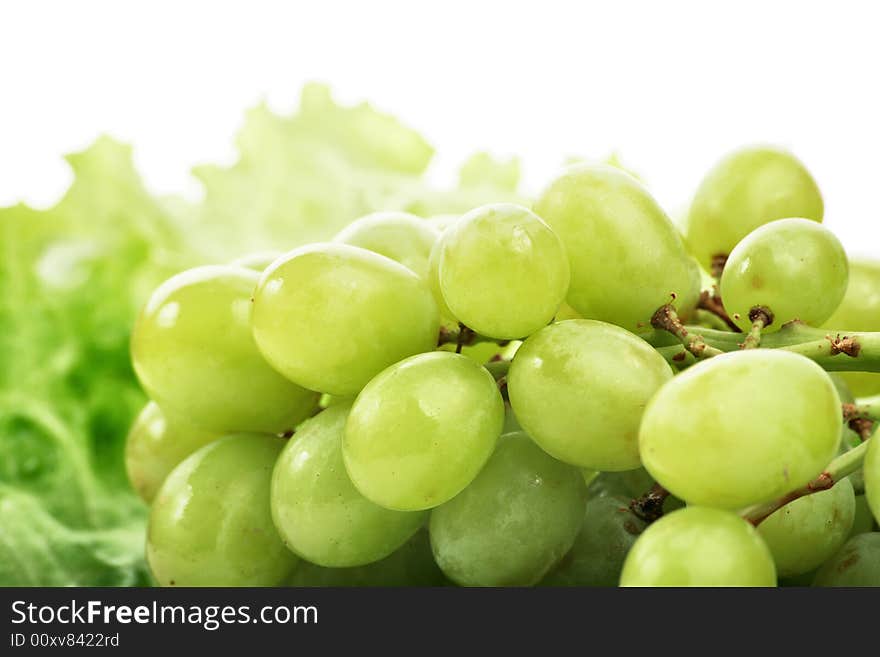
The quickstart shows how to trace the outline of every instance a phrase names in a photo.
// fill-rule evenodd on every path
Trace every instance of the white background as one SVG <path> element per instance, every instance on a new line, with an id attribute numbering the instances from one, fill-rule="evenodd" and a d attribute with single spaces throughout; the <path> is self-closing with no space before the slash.
<path id="1" fill-rule="evenodd" d="M 431 174 L 440 184 L 453 180 L 457 164 L 476 149 L 522 157 L 527 191 L 542 185 L 566 155 L 601 157 L 618 150 L 624 162 L 641 174 L 670 213 L 681 212 L 705 170 L 726 151 L 746 143 L 769 142 L 791 147 L 813 172 L 826 196 L 826 221 L 853 254 L 880 256 L 880 101 L 880 37 L 871 2 L 659 2 L 477 2 L 254 2 L 57 2 L 0 0 L 0 206 L 23 200 L 45 208 L 61 195 L 71 176 L 60 155 L 84 147 L 102 131 L 134 144 L 138 165 L 150 187 L 159 192 L 199 193 L 188 171 L 197 162 L 234 162 L 233 137 L 247 109 L 265 98 L 276 111 L 291 112 L 304 81 L 326 80 L 344 103 L 367 99 L 422 132 L 439 151 Z"/>

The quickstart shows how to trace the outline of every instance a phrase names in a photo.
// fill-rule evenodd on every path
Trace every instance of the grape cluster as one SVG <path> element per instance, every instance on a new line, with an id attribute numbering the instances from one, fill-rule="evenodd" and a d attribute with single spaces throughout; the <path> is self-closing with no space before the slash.
<path id="1" fill-rule="evenodd" d="M 880 450 L 871 435 L 880 416 L 880 373 L 880 309 L 880 265 L 850 262 L 839 242 L 823 224 L 823 202 L 812 176 L 791 153 L 756 147 L 729 155 L 708 174 L 696 194 L 682 234 L 641 183 L 620 168 L 602 164 L 574 164 L 548 185 L 530 208 L 507 203 L 479 207 L 460 217 L 421 218 L 401 212 L 376 213 L 354 221 L 331 241 L 184 271 L 162 284 L 148 300 L 133 329 L 131 352 L 135 371 L 151 400 L 130 431 L 126 456 L 131 484 L 151 506 L 147 558 L 157 583 L 167 586 L 438 586 L 741 586 L 812 582 L 821 585 L 879 584 Z M 829 320 L 854 334 L 823 328 Z M 846 380 L 826 370 L 847 370 Z"/>

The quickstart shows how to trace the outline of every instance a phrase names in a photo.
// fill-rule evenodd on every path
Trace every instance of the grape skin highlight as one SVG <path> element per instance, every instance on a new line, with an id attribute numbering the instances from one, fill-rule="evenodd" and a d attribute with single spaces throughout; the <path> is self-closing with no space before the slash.
<path id="1" fill-rule="evenodd" d="M 440 351 L 408 358 L 386 369 L 372 380 L 356 398 L 346 424 L 343 448 L 346 469 L 356 488 L 367 498 L 388 509 L 411 511 L 433 508 L 454 497 L 472 481 L 491 455 L 504 423 L 504 403 L 494 380 L 487 370 L 464 356 Z"/>
<path id="2" fill-rule="evenodd" d="M 864 459 L 863 468 L 866 501 L 876 521 L 880 524 L 880 438 L 880 430 L 878 430 L 870 440 L 871 444 L 869 445 Z"/>
<path id="3" fill-rule="evenodd" d="M 818 475 L 837 453 L 840 438 L 841 410 L 839 396 L 830 378 L 819 366 L 803 356 L 783 351 L 759 349 L 722 354 L 693 366 L 662 387 L 644 412 L 639 439 L 641 457 L 646 469 L 660 484 L 687 503 L 727 509 L 739 509 L 776 498 L 804 485 Z"/>
<path id="4" fill-rule="evenodd" d="M 383 369 L 405 357 L 434 349 L 439 333 L 438 310 L 426 283 L 406 267 L 388 258 L 354 246 L 328 243 L 307 246 L 290 252 L 264 272 L 254 293 L 252 325 L 257 345 L 267 360 L 288 379 L 308 388 L 340 396 L 354 395 Z"/>
<path id="5" fill-rule="evenodd" d="M 286 441 L 278 437 L 258 434 L 234 434 L 209 444 L 188 457 L 172 471 L 156 495 L 150 516 L 147 540 L 147 555 L 150 567 L 158 583 L 163 586 L 278 586 L 289 576 L 299 559 L 285 547 L 272 522 L 270 507 L 270 483 L 273 466 Z"/>
<path id="6" fill-rule="evenodd" d="M 294 439 L 287 444 L 276 463 L 272 479 L 271 506 L 275 525 L 288 547 L 300 556 L 317 565 L 328 567 L 354 567 L 377 561 L 388 556 L 408 540 L 427 521 L 427 513 L 394 511 L 383 508 L 367 500 L 355 489 L 345 470 L 342 453 L 342 439 L 350 404 L 338 404 L 328 408 L 299 427 Z"/>
<path id="7" fill-rule="evenodd" d="M 508 203 L 484 206 L 467 213 L 444 233 L 440 248 L 438 270 L 442 294 L 453 315 L 477 333 L 499 339 L 515 339 L 530 335 L 551 321 L 566 296 L 570 279 L 568 259 L 562 243 L 545 222 L 526 208 Z"/>
<path id="8" fill-rule="evenodd" d="M 220 432 L 240 431 L 283 432 L 292 428 L 309 414 L 317 403 L 318 394 L 285 379 L 268 364 L 257 349 L 250 328 L 250 299 L 259 276 L 256 272 L 236 266 L 205 266 L 188 270 L 169 279 L 154 292 L 137 318 L 131 340 L 132 361 L 138 377 L 148 394 L 165 410 L 197 426 Z"/>
<path id="9" fill-rule="evenodd" d="M 517 352 L 508 374 L 508 391 L 512 407 L 521 426 L 544 449 L 554 457 L 571 464 L 602 471 L 616 471 L 638 468 L 641 464 L 638 441 L 639 426 L 643 410 L 651 398 L 674 375 L 667 362 L 648 344 L 620 327 L 596 321 L 575 319 L 552 324 L 527 339 Z"/>

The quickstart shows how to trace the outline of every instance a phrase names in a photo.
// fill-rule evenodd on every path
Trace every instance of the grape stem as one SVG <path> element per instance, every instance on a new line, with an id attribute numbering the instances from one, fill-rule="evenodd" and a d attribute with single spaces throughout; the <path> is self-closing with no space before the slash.
<path id="1" fill-rule="evenodd" d="M 762 330 L 773 323 L 773 314 L 768 308 L 757 306 L 750 310 L 749 314 L 749 318 L 752 323 L 752 327 L 745 339 L 739 346 L 743 349 L 759 348 L 762 340 Z"/>
<path id="2" fill-rule="evenodd" d="M 738 333 L 742 332 L 738 325 L 732 320 L 724 308 L 720 295 L 714 289 L 711 293 L 707 290 L 703 290 L 700 295 L 697 306 L 697 308 L 702 309 L 711 313 L 717 317 L 732 331 Z"/>
<path id="3" fill-rule="evenodd" d="M 651 318 L 651 325 L 656 329 L 665 330 L 679 339 L 686 350 L 692 354 L 696 359 L 705 359 L 723 353 L 723 351 L 707 344 L 700 334 L 690 332 L 688 328 L 681 321 L 671 303 L 660 307 Z M 723 331 L 716 331 L 723 334 Z"/>
<path id="4" fill-rule="evenodd" d="M 872 404 L 869 401 L 866 405 L 863 399 L 861 404 L 857 403 L 846 403 L 842 404 L 842 409 L 844 421 L 848 424 L 849 428 L 859 435 L 863 441 L 867 440 L 873 434 L 875 422 L 878 421 L 876 417 L 872 416 L 871 408 Z M 877 415 L 877 410 L 880 410 L 875 408 L 872 415 Z"/>
<path id="5" fill-rule="evenodd" d="M 857 412 L 857 417 L 868 419 L 876 422 L 880 422 L 880 394 L 874 396 L 861 398 L 857 399 L 854 405 L 853 405 Z"/>
<path id="6" fill-rule="evenodd" d="M 793 491 L 773 501 L 753 506 L 744 510 L 741 515 L 754 526 L 758 525 L 775 512 L 791 502 L 805 496 L 830 489 L 839 481 L 861 468 L 870 440 L 866 440 L 858 446 L 834 459 L 820 475 L 804 486 Z"/>
<path id="7" fill-rule="evenodd" d="M 498 340 L 485 336 L 479 334 L 463 324 L 459 323 L 456 327 L 445 326 L 441 326 L 438 337 L 437 347 L 449 344 L 456 344 L 456 353 L 460 353 L 462 348 L 466 346 L 472 346 L 479 343 L 496 343 L 500 347 L 506 347 L 510 342 L 509 340 Z"/>
<path id="8" fill-rule="evenodd" d="M 855 371 L 880 373 L 880 332 L 851 332 L 813 328 L 795 319 L 785 324 L 776 333 L 762 333 L 760 346 L 766 348 L 777 348 L 801 354 L 811 359 L 828 371 Z M 700 358 L 741 349 L 740 336 L 735 333 L 689 325 L 673 330 L 652 324 L 656 327 L 668 330 L 681 339 L 681 328 L 688 340 L 697 341 L 705 347 Z M 666 346 L 657 334 L 644 334 L 643 338 L 656 346 Z M 655 315 L 656 318 L 667 306 L 663 306 Z"/>
<path id="9" fill-rule="evenodd" d="M 659 484 L 655 483 L 650 490 L 641 496 L 632 500 L 629 507 L 633 513 L 644 521 L 650 523 L 662 517 L 663 513 L 663 505 L 666 499 L 670 495 L 669 491 Z"/>
<path id="10" fill-rule="evenodd" d="M 655 350 L 673 367 L 677 369 L 682 369 L 696 363 L 696 357 L 681 344 L 663 347 L 655 347 Z"/>

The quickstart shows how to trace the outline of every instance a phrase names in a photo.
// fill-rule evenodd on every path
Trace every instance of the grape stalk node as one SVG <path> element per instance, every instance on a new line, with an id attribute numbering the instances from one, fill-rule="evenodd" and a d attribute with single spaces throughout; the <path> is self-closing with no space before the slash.
<path id="1" fill-rule="evenodd" d="M 681 321 L 671 304 L 666 304 L 658 309 L 651 318 L 651 325 L 656 329 L 665 330 L 677 337 L 688 351 L 700 360 L 724 353 L 722 351 L 706 344 L 702 336 L 691 334 Z"/>
<path id="2" fill-rule="evenodd" d="M 861 346 L 858 340 L 854 337 L 844 336 L 842 338 L 839 334 L 833 338 L 829 335 L 825 337 L 831 344 L 830 355 L 834 356 L 842 353 L 854 358 L 858 357 L 861 350 Z"/>
<path id="3" fill-rule="evenodd" d="M 761 333 L 764 328 L 772 324 L 774 317 L 772 312 L 767 308 L 761 306 L 757 306 L 750 309 L 749 318 L 752 323 L 752 327 L 745 339 L 739 346 L 743 349 L 759 348 L 761 341 Z"/>
<path id="4" fill-rule="evenodd" d="M 641 496 L 630 501 L 630 509 L 634 514 L 647 523 L 651 523 L 663 516 L 663 505 L 670 493 L 661 484 L 654 484 L 651 489 Z"/>

